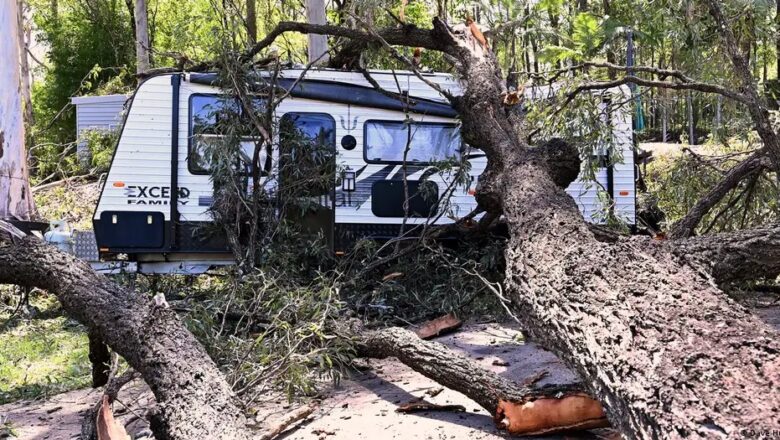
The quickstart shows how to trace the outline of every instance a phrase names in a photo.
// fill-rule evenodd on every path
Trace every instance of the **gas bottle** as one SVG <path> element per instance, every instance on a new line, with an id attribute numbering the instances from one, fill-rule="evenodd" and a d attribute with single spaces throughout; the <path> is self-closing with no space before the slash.
<path id="1" fill-rule="evenodd" d="M 52 244 L 62 251 L 73 254 L 73 244 L 71 236 L 71 232 L 67 222 L 64 220 L 60 220 L 56 221 L 51 221 L 49 229 L 44 235 L 45 241 Z"/>

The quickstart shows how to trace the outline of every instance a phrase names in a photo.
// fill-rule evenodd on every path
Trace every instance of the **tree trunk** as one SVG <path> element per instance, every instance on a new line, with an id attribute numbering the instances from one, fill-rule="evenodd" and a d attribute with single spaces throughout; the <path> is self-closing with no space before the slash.
<path id="1" fill-rule="evenodd" d="M 505 289 L 526 332 L 553 351 L 580 374 L 606 408 L 611 421 L 628 439 L 687 438 L 707 438 L 719 435 L 737 437 L 741 428 L 780 429 L 776 405 L 780 397 L 780 342 L 777 332 L 728 298 L 701 271 L 646 239 L 601 243 L 594 238 L 572 198 L 563 189 L 576 177 L 561 159 L 578 160 L 578 151 L 572 147 L 528 149 L 513 112 L 507 110 L 500 97 L 505 92 L 496 58 L 469 44 L 468 36 L 452 32 L 453 52 L 462 63 L 458 72 L 466 85 L 463 95 L 454 101 L 461 114 L 463 141 L 481 146 L 489 158 L 488 166 L 478 185 L 477 200 L 488 211 L 501 209 L 509 225 L 510 241 L 507 247 Z M 724 325 L 712 325 L 715 318 Z"/>
<path id="2" fill-rule="evenodd" d="M 247 0 L 246 11 L 246 27 L 249 45 L 251 46 L 255 44 L 257 40 L 257 28 L 256 5 L 256 0 Z"/>
<path id="3" fill-rule="evenodd" d="M 687 117 L 688 135 L 689 139 L 688 140 L 690 145 L 696 145 L 696 133 L 694 115 L 693 101 L 692 92 L 688 91 L 686 95 L 686 111 Z"/>
<path id="4" fill-rule="evenodd" d="M 31 127 L 34 122 L 33 107 L 32 105 L 30 71 L 27 52 L 29 47 L 31 35 L 31 31 L 25 24 L 25 2 L 19 2 L 18 7 L 18 36 L 20 60 L 21 91 L 24 107 L 24 119 L 27 127 Z"/>
<path id="5" fill-rule="evenodd" d="M 326 65 L 329 61 L 327 35 L 322 35 L 308 34 L 308 62 L 322 65 Z M 325 0 L 306 0 L 306 14 L 307 22 L 311 24 L 317 24 L 321 25 L 326 23 Z"/>
<path id="6" fill-rule="evenodd" d="M 0 38 L 0 76 L 0 219 L 9 219 L 30 220 L 35 210 L 30 190 L 28 166 L 26 162 L 24 121 L 22 105 L 20 69 L 19 65 L 21 58 L 19 50 L 21 43 L 17 40 L 22 33 L 18 28 L 19 20 L 18 3 L 12 0 L 0 9 L 0 29 L 4 30 L 5 38 Z"/>
<path id="7" fill-rule="evenodd" d="M 544 346 L 552 349 L 579 372 L 608 410 L 611 420 L 627 438 L 708 438 L 723 434 L 735 438 L 743 428 L 770 429 L 780 428 L 775 407 L 780 395 L 775 385 L 780 379 L 780 344 L 777 333 L 716 289 L 708 278 L 642 239 L 615 245 L 598 244 L 583 224 L 574 202 L 545 175 L 546 170 L 532 162 L 504 171 L 505 211 L 512 237 L 507 252 L 506 285 L 526 330 Z M 715 326 L 713 318 L 724 324 Z"/>
<path id="8" fill-rule="evenodd" d="M 94 272 L 88 264 L 32 238 L 8 239 L 0 238 L 0 282 L 42 288 L 57 296 L 66 313 L 86 326 L 92 334 L 104 341 L 142 375 L 156 397 L 158 408 L 152 420 L 152 429 L 158 439 L 245 439 L 250 437 L 243 424 L 243 414 L 232 391 L 219 370 L 201 346 L 184 326 L 173 311 L 164 306 L 158 306 L 147 296 L 127 289 Z"/>
<path id="9" fill-rule="evenodd" d="M 148 13 L 146 0 L 135 0 L 135 9 L 134 14 L 136 38 L 136 53 L 137 73 L 143 73 L 150 69 L 150 42 L 148 32 Z"/>

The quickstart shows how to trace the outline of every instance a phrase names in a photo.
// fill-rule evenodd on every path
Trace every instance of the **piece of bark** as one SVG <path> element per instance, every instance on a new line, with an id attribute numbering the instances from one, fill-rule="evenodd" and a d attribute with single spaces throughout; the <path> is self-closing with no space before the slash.
<path id="1" fill-rule="evenodd" d="M 424 393 L 432 397 L 435 397 L 441 393 L 444 389 L 445 388 L 440 387 L 439 388 L 431 389 L 427 391 Z"/>
<path id="2" fill-rule="evenodd" d="M 450 313 L 424 323 L 414 332 L 422 339 L 430 339 L 456 330 L 462 326 L 462 321 Z"/>
<path id="3" fill-rule="evenodd" d="M 608 427 L 609 423 L 605 413 L 600 403 L 589 396 L 579 393 L 571 393 L 558 397 L 546 397 L 522 402 L 500 401 L 498 410 L 494 418 L 497 425 L 502 427 L 514 435 L 543 435 L 560 432 Z"/>
<path id="4" fill-rule="evenodd" d="M 113 416 L 108 395 L 103 395 L 100 407 L 98 411 L 96 420 L 97 440 L 130 440 L 130 436 L 126 432 L 123 426 L 117 423 Z"/>
<path id="5" fill-rule="evenodd" d="M 288 430 L 292 425 L 305 419 L 311 415 L 318 406 L 315 404 L 309 404 L 298 408 L 288 413 L 277 420 L 261 434 L 257 438 L 260 440 L 271 440 Z"/>
<path id="6" fill-rule="evenodd" d="M 466 411 L 465 407 L 461 405 L 451 404 L 440 405 L 425 401 L 426 400 L 415 400 L 417 401 L 408 402 L 399 406 L 396 410 L 396 412 L 403 413 L 411 413 L 431 411 L 465 412 Z"/>

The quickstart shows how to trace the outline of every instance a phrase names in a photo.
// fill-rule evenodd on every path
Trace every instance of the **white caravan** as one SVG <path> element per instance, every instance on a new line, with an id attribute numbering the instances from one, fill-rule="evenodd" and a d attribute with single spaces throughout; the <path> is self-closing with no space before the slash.
<path id="1" fill-rule="evenodd" d="M 358 238 L 386 239 L 397 236 L 402 227 L 408 228 L 427 223 L 447 224 L 471 212 L 476 206 L 474 190 L 487 161 L 482 151 L 461 144 L 457 114 L 439 93 L 409 72 L 374 71 L 370 73 L 386 91 L 398 91 L 412 100 L 397 99 L 373 88 L 360 73 L 325 69 L 308 70 L 283 70 L 278 85 L 291 91 L 275 110 L 275 120 L 290 123 L 302 132 L 321 137 L 332 150 L 339 173 L 331 191 L 320 199 L 327 209 L 323 230 L 336 252 L 344 251 Z M 209 124 L 214 124 L 214 109 L 228 101 L 216 86 L 216 74 L 202 73 L 161 74 L 147 79 L 138 87 L 130 103 L 115 153 L 92 220 L 100 257 L 104 262 L 120 258 L 134 262 L 139 272 L 200 273 L 215 265 L 233 262 L 223 236 L 203 233 L 203 226 L 212 221 L 209 211 L 213 198 L 213 186 L 201 150 L 209 139 Z M 599 184 L 613 197 L 615 214 L 632 226 L 635 222 L 635 176 L 631 116 L 624 109 L 610 116 L 614 147 L 622 150 L 623 162 L 597 170 L 598 184 L 576 180 L 567 190 L 577 201 L 586 218 L 599 222 L 604 203 L 597 194 Z M 430 163 L 461 156 L 470 162 L 470 184 L 458 187 L 451 193 L 446 214 L 438 211 L 436 198 L 445 194 L 451 183 L 452 174 L 431 172 Z M 407 143 L 407 119 L 411 119 L 414 132 L 406 160 L 410 208 L 404 211 L 403 158 Z M 460 87 L 455 79 L 446 74 L 426 74 L 426 79 L 457 95 Z M 422 183 L 435 195 L 416 193 Z"/>

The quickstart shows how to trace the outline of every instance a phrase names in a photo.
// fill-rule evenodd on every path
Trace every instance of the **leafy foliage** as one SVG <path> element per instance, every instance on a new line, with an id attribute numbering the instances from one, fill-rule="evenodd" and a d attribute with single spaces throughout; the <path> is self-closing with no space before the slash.
<path id="1" fill-rule="evenodd" d="M 725 171 L 747 157 L 748 152 L 753 149 L 755 139 L 749 140 L 732 139 L 728 145 L 709 143 L 695 153 L 684 152 L 679 156 L 661 156 L 648 167 L 649 194 L 666 216 L 666 222 L 669 226 L 684 216 L 690 208 L 722 178 Z M 780 218 L 779 194 L 776 179 L 773 173 L 760 173 L 746 179 L 705 216 L 699 226 L 698 233 L 710 233 L 730 231 L 768 224 Z"/>

